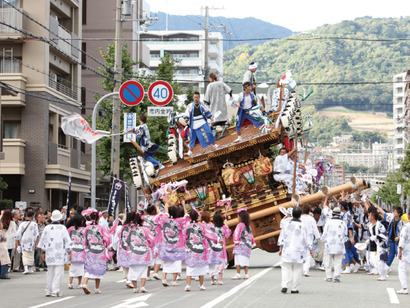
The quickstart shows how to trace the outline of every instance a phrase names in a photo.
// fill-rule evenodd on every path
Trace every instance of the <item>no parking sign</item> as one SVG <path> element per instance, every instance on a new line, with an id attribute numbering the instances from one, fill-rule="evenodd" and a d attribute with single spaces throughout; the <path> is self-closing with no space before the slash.
<path id="1" fill-rule="evenodd" d="M 148 96 L 150 101 L 154 104 L 158 106 L 164 106 L 166 105 L 172 100 L 173 96 L 173 90 L 171 86 L 168 82 L 162 81 L 155 81 L 155 82 L 151 84 L 148 90 Z"/>
<path id="2" fill-rule="evenodd" d="M 143 100 L 144 96 L 144 89 L 142 85 L 138 82 L 133 80 L 130 80 L 125 82 L 120 86 L 119 90 L 119 94 L 122 102 L 127 105 L 130 106 L 135 106 L 137 105 Z"/>

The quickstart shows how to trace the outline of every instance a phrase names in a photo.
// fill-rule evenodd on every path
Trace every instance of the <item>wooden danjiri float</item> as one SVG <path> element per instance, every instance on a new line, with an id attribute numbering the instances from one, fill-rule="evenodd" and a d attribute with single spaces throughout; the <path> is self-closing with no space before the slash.
<path id="1" fill-rule="evenodd" d="M 286 185 L 273 179 L 273 159 L 270 147 L 283 143 L 289 132 L 280 124 L 277 129 L 272 124 L 270 130 L 262 132 L 251 124 L 241 128 L 243 140 L 237 143 L 232 142 L 238 137 L 234 126 L 226 128 L 223 138 L 218 139 L 222 131 L 216 133 L 218 148 L 216 149 L 212 146 L 202 149 L 199 144 L 194 147 L 192 156 L 186 156 L 182 159 L 164 162 L 165 168 L 161 170 L 155 179 L 150 179 L 150 184 L 155 187 L 163 187 L 169 183 L 183 181 L 186 185 L 185 189 L 176 190 L 169 189 L 167 195 L 162 200 L 170 205 L 178 205 L 183 198 L 186 202 L 188 209 L 194 204 L 200 212 L 206 210 L 211 211 L 211 216 L 219 209 L 227 218 L 229 227 L 234 231 L 235 227 L 238 223 L 237 214 L 237 208 L 246 208 L 251 217 L 251 226 L 257 248 L 270 252 L 277 252 L 279 248 L 277 242 L 280 232 L 280 221 L 282 217 L 278 207 L 292 207 L 291 192 L 287 191 Z M 357 189 L 367 188 L 367 182 L 353 179 L 353 183 L 349 183 L 333 188 L 327 188 L 332 195 L 339 195 L 342 191 L 351 192 Z M 300 198 L 301 203 L 310 205 L 319 204 L 326 195 L 321 191 Z M 232 259 L 233 241 L 231 236 L 227 241 L 227 248 L 230 262 Z M 274 123 L 278 119 L 279 113 L 274 113 L 269 116 Z"/>

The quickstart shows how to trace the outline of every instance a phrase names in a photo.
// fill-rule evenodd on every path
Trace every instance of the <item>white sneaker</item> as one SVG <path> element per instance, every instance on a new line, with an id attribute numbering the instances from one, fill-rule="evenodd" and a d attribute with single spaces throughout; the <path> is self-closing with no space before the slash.
<path id="1" fill-rule="evenodd" d="M 350 265 L 348 268 L 347 266 L 345 270 L 340 273 L 344 274 L 351 274 L 352 272 Z"/>
<path id="2" fill-rule="evenodd" d="M 177 276 L 177 281 L 181 281 L 182 280 L 180 275 Z"/>
<path id="3" fill-rule="evenodd" d="M 30 273 L 30 271 L 25 271 L 21 274 L 26 275 Z"/>
<path id="4" fill-rule="evenodd" d="M 85 284 L 84 283 L 82 288 L 85 294 L 89 294 L 92 292 L 87 288 L 89 287 Z"/>
<path id="5" fill-rule="evenodd" d="M 127 288 L 134 288 L 134 287 L 133 283 L 129 280 L 127 280 L 126 285 Z"/>
<path id="6" fill-rule="evenodd" d="M 206 290 L 205 286 L 203 285 L 200 286 L 200 291 L 202 291 Z"/>
<path id="7" fill-rule="evenodd" d="M 386 278 L 382 277 L 380 277 L 376 280 L 381 281 L 386 281 Z"/>
<path id="8" fill-rule="evenodd" d="M 185 287 L 185 291 L 190 291 L 191 290 L 191 286 L 189 285 L 188 285 Z"/>
<path id="9" fill-rule="evenodd" d="M 147 289 L 145 287 L 141 287 L 140 289 L 141 293 L 147 293 Z"/>
<path id="10" fill-rule="evenodd" d="M 81 284 L 77 286 L 77 289 L 82 289 L 82 285 Z"/>
<path id="11" fill-rule="evenodd" d="M 217 284 L 215 280 L 213 281 L 211 281 L 211 285 L 216 285 Z"/>
<path id="12" fill-rule="evenodd" d="M 157 273 L 154 273 L 152 277 L 157 280 L 160 280 L 161 279 Z"/>
<path id="13" fill-rule="evenodd" d="M 390 274 L 392 271 L 391 267 L 388 267 L 387 272 L 387 274 Z"/>
<path id="14" fill-rule="evenodd" d="M 358 263 L 356 263 L 355 267 L 354 265 L 353 273 L 357 273 L 358 272 L 360 268 L 360 264 Z"/>
<path id="15" fill-rule="evenodd" d="M 398 294 L 409 294 L 409 293 L 408 289 L 403 289 L 403 288 L 400 290 L 395 292 Z"/>
<path id="16" fill-rule="evenodd" d="M 242 136 L 238 136 L 238 137 L 235 141 L 234 139 L 234 143 L 240 142 L 244 140 L 243 139 Z"/>
<path id="17" fill-rule="evenodd" d="M 139 292 L 138 288 L 134 288 L 133 291 L 133 293 L 139 293 Z"/>
<path id="18" fill-rule="evenodd" d="M 173 281 L 171 284 L 171 286 L 177 286 L 178 285 L 176 281 Z"/>
<path id="19" fill-rule="evenodd" d="M 243 275 L 243 279 L 248 279 L 249 277 L 249 275 L 247 274 L 245 275 Z"/>
<path id="20" fill-rule="evenodd" d="M 218 281 L 218 285 L 223 285 L 223 281 Z"/>
<path id="21" fill-rule="evenodd" d="M 188 156 L 192 156 L 192 154 L 193 154 L 191 150 L 190 149 L 187 153 Z"/>
<path id="22" fill-rule="evenodd" d="M 236 280 L 241 279 L 241 276 L 238 272 L 236 275 L 231 278 L 231 279 Z"/>
<path id="23" fill-rule="evenodd" d="M 97 294 L 101 294 L 102 292 L 101 293 L 100 289 L 95 289 L 94 293 Z"/>
<path id="24" fill-rule="evenodd" d="M 167 280 L 162 280 L 163 287 L 164 286 L 166 287 L 170 285 L 167 283 Z"/>
<path id="25" fill-rule="evenodd" d="M 74 289 L 73 284 L 68 284 L 68 289 L 73 289 L 73 287 Z"/>
<path id="26" fill-rule="evenodd" d="M 153 279 L 151 277 L 147 277 L 146 279 L 147 281 L 151 281 Z"/>

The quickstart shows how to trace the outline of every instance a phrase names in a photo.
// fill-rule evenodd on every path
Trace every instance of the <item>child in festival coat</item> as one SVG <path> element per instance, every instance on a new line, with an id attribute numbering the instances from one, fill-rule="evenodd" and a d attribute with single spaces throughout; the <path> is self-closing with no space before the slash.
<path id="1" fill-rule="evenodd" d="M 56 297 L 61 296 L 60 291 L 61 282 L 64 276 L 64 265 L 68 263 L 68 256 L 67 251 L 71 250 L 73 244 L 70 238 L 66 227 L 59 222 L 64 217 L 59 210 L 54 210 L 51 217 L 51 223 L 45 227 L 38 245 L 38 247 L 45 251 L 45 260 L 47 265 L 46 296 Z"/>
<path id="2" fill-rule="evenodd" d="M 216 284 L 215 278 L 219 273 L 219 279 L 218 284 L 221 285 L 223 284 L 222 279 L 224 270 L 227 263 L 226 242 L 226 238 L 229 238 L 232 232 L 227 225 L 227 220 L 222 217 L 220 211 L 217 211 L 213 217 L 213 223 L 208 224 L 210 230 L 216 234 L 222 241 L 217 243 L 209 240 L 208 241 L 210 248 L 209 267 L 209 271 L 212 281 L 212 285 Z M 202 215 L 202 220 L 204 217 L 205 211 Z"/>
<path id="3" fill-rule="evenodd" d="M 147 211 L 147 215 L 142 217 L 144 221 L 144 226 L 148 227 L 153 235 L 155 244 L 152 250 L 152 258 L 150 266 L 148 267 L 148 271 L 147 275 L 149 280 L 151 268 L 154 268 L 153 278 L 158 280 L 161 278 L 157 275 L 161 266 L 162 261 L 160 259 L 158 255 L 159 251 L 159 247 L 161 243 L 162 239 L 161 234 L 161 227 L 158 223 L 161 213 L 157 202 L 156 205 L 152 205 L 148 206 Z"/>
<path id="4" fill-rule="evenodd" d="M 85 259 L 84 268 L 85 266 L 85 271 L 83 287 L 84 294 L 90 294 L 91 292 L 88 288 L 87 284 L 89 279 L 95 279 L 95 294 L 100 294 L 101 292 L 99 288 L 101 280 L 106 272 L 106 266 L 107 260 L 111 259 L 106 249 L 111 245 L 111 237 L 107 230 L 102 225 L 98 225 L 99 217 L 98 212 L 94 209 L 90 209 L 82 212 L 82 214 L 87 220 L 88 225 L 85 229 L 84 233 Z"/>
<path id="5" fill-rule="evenodd" d="M 152 249 L 155 245 L 154 241 L 154 237 L 148 227 L 143 226 L 143 221 L 139 213 L 136 213 L 135 217 L 133 221 L 133 225 L 134 225 L 130 231 L 126 240 L 130 257 L 129 258 L 129 268 L 128 279 L 132 281 L 134 289 L 134 293 L 138 293 L 137 285 L 137 281 L 141 279 L 141 287 L 140 291 L 143 293 L 146 293 L 145 285 L 147 276 L 147 269 L 151 262 L 152 254 Z"/>
<path id="6" fill-rule="evenodd" d="M 84 243 L 84 236 L 85 226 L 83 226 L 83 221 L 82 217 L 78 215 L 74 215 L 70 221 L 72 226 L 68 229 L 69 236 L 72 242 L 73 242 L 73 246 L 70 254 L 71 264 L 69 272 L 69 281 L 68 288 L 73 290 L 73 278 L 78 277 L 78 284 L 77 288 L 80 289 L 82 288 L 81 282 L 84 275 L 84 252 L 85 248 Z"/>
<path id="7" fill-rule="evenodd" d="M 173 277 L 172 286 L 176 286 L 176 280 L 178 275 L 181 271 L 182 263 L 185 259 L 185 242 L 183 236 L 183 231 L 186 224 L 189 223 L 189 216 L 187 213 L 184 200 L 181 203 L 183 207 L 183 217 L 178 217 L 180 212 L 177 206 L 173 206 L 169 207 L 167 203 L 165 206 L 165 215 L 160 215 L 158 223 L 161 227 L 162 242 L 159 251 L 159 258 L 164 261 L 163 268 L 163 277 L 162 284 L 165 286 L 169 286 L 166 279 L 167 273 L 172 273 Z"/>
<path id="8" fill-rule="evenodd" d="M 249 215 L 245 208 L 239 208 L 238 211 L 238 218 L 240 223 L 236 226 L 233 237 L 233 240 L 235 244 L 233 251 L 236 269 L 238 273 L 231 279 L 241 279 L 240 272 L 241 267 L 244 267 L 245 272 L 244 279 L 249 279 L 248 272 L 249 262 L 252 248 L 255 246 L 255 243 L 250 226 L 250 220 Z"/>
<path id="9" fill-rule="evenodd" d="M 120 231 L 117 236 L 114 244 L 114 248 L 117 249 L 117 266 L 122 267 L 123 269 L 123 278 L 126 279 L 126 287 L 130 288 L 134 288 L 133 284 L 128 278 L 129 264 L 129 260 L 128 245 L 126 240 L 130 231 L 133 226 L 132 222 L 135 218 L 136 212 L 130 212 L 126 214 L 126 219 Z"/>
<path id="10" fill-rule="evenodd" d="M 191 280 L 192 276 L 199 276 L 200 286 L 201 291 L 205 290 L 204 281 L 204 276 L 207 272 L 209 262 L 208 258 L 209 254 L 209 245 L 207 239 L 217 243 L 219 240 L 218 236 L 209 229 L 209 227 L 202 223 L 198 223 L 199 212 L 193 207 L 190 214 L 191 223 L 187 224 L 184 230 L 185 246 L 185 257 L 187 281 L 187 286 L 185 287 L 185 291 L 191 291 Z"/>

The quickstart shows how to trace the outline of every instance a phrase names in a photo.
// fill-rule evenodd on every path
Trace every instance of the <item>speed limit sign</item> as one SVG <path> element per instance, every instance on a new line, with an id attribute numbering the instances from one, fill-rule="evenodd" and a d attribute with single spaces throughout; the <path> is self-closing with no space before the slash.
<path id="1" fill-rule="evenodd" d="M 173 96 L 173 90 L 171 86 L 168 82 L 162 81 L 155 81 L 155 82 L 151 84 L 148 90 L 148 96 L 150 101 L 155 105 L 160 106 L 164 106 L 166 105 L 172 100 Z"/>

